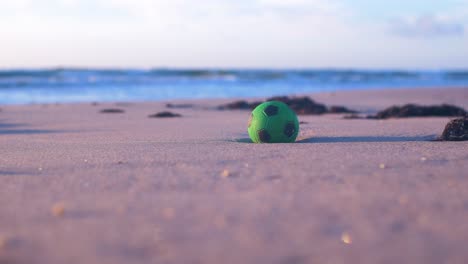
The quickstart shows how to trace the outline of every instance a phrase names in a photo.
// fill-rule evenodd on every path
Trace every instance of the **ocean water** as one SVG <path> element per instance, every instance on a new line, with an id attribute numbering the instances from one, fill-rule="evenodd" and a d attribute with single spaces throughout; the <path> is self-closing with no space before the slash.
<path id="1" fill-rule="evenodd" d="M 198 70 L 177 70 L 155 69 L 151 70 L 121 69 L 100 70 L 94 69 L 48 69 L 46 70 L 0 70 L 0 104 L 56 103 L 75 102 L 128 101 L 145 101 L 198 98 L 260 97 L 265 96 L 296 94 L 310 92 L 362 89 L 442 87 L 468 87 L 468 71 L 374 71 L 352 70 Z"/>

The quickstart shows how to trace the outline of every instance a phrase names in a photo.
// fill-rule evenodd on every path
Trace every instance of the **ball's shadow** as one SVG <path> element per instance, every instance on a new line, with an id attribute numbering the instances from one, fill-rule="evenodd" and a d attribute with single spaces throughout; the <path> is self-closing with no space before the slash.
<path id="1" fill-rule="evenodd" d="M 233 140 L 233 142 L 239 143 L 250 144 L 254 144 L 254 142 L 249 138 L 241 138 Z M 297 141 L 294 143 L 267 143 L 270 144 L 293 144 L 297 143 Z M 266 142 L 265 144 L 267 144 Z"/>
<path id="2" fill-rule="evenodd" d="M 249 138 L 238 138 L 240 139 L 235 139 L 232 141 L 239 143 L 253 143 L 253 141 Z"/>
<path id="3" fill-rule="evenodd" d="M 412 137 L 408 136 L 359 136 L 337 137 L 312 137 L 308 138 L 298 139 L 295 143 L 303 144 L 323 143 L 358 143 L 381 142 L 428 142 L 435 141 L 438 137 L 435 135 L 429 135 L 425 136 L 416 136 Z M 254 142 L 249 138 L 239 138 L 232 141 L 239 143 L 244 143 L 248 144 Z"/>
<path id="4" fill-rule="evenodd" d="M 359 143 L 382 142 L 424 142 L 433 141 L 438 137 L 435 135 L 429 135 L 427 136 L 357 136 L 335 137 L 313 137 L 297 140 L 296 143 L 355 143 Z"/>

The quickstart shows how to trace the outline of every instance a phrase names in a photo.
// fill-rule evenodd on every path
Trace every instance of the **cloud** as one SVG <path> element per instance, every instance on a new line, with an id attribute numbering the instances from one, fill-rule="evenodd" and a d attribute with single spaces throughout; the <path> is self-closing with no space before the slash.
<path id="1" fill-rule="evenodd" d="M 466 65 L 467 58 L 460 53 L 466 54 L 468 37 L 444 38 L 440 43 L 427 37 L 461 35 L 465 32 L 462 23 L 468 24 L 466 9 L 448 10 L 434 16 L 403 18 L 391 22 L 390 29 L 393 33 L 407 38 L 398 37 L 388 34 L 388 19 L 385 13 L 365 18 L 366 11 L 375 14 L 375 8 L 367 7 L 368 0 L 361 0 L 366 6 L 357 8 L 353 0 L 129 0 L 0 0 L 0 32 L 2 43 L 0 68 L 7 66 L 38 66 L 51 65 L 152 67 L 157 66 L 180 67 L 352 67 L 418 65 L 438 67 L 441 62 L 453 64 L 457 59 L 460 65 Z M 382 4 L 386 12 L 400 13 L 408 5 Z M 421 14 L 419 10 L 410 10 L 408 14 Z"/>
<path id="2" fill-rule="evenodd" d="M 190 19 L 197 23 L 198 19 L 205 20 L 212 18 L 223 18 L 227 19 L 234 18 L 241 18 L 252 16 L 274 15 L 280 17 L 288 16 L 292 14 L 296 16 L 307 15 L 323 16 L 324 15 L 333 15 L 342 11 L 341 4 L 341 0 L 291 0 L 287 1 L 273 0 L 203 0 L 195 2 L 191 0 L 96 0 L 96 3 L 109 7 L 119 9 L 123 9 L 137 17 L 144 19 L 148 22 L 161 21 L 183 21 L 190 22 Z"/>
<path id="3" fill-rule="evenodd" d="M 4 65 L 18 64 L 35 65 L 45 63 L 55 65 L 96 65 L 167 66 L 189 67 L 194 66 L 251 67 L 301 65 L 307 65 L 309 60 L 315 62 L 329 52 L 332 46 L 341 51 L 340 43 L 354 35 L 352 25 L 345 22 L 348 16 L 340 4 L 341 0 L 292 0 L 288 1 L 270 0 L 173 0 L 45 0 L 39 3 L 33 0 L 22 0 L 22 5 L 8 6 L 0 0 L 0 13 L 2 7 L 9 9 L 10 15 L 1 16 L 4 23 L 0 23 L 0 34 L 5 38 L 0 53 Z M 22 53 L 21 58 L 6 55 Z"/>
<path id="4" fill-rule="evenodd" d="M 449 20 L 451 19 L 436 16 L 434 15 L 426 15 L 422 16 L 409 18 L 402 18 L 394 20 L 390 22 L 390 31 L 395 34 L 405 37 L 421 37 L 426 38 L 439 37 L 460 36 L 464 35 L 464 24 L 460 22 Z"/>

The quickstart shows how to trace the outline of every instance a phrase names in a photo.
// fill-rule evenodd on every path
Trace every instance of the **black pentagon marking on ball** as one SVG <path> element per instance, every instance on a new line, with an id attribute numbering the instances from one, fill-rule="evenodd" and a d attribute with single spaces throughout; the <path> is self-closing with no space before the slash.
<path id="1" fill-rule="evenodd" d="M 248 122 L 248 128 L 250 128 L 252 124 L 253 118 L 254 120 L 254 116 L 252 113 L 251 115 Z"/>
<path id="2" fill-rule="evenodd" d="M 273 116 L 278 114 L 279 109 L 278 107 L 273 105 L 269 105 L 269 106 L 265 108 L 264 112 L 268 117 Z"/>
<path id="3" fill-rule="evenodd" d="M 295 132 L 295 127 L 294 123 L 290 122 L 289 122 L 285 125 L 283 133 L 288 137 L 291 137 L 295 134 L 296 130 Z"/>
<path id="4" fill-rule="evenodd" d="M 270 134 L 264 129 L 262 129 L 258 131 L 258 135 L 260 142 L 265 143 L 266 143 L 270 142 L 271 138 Z"/>

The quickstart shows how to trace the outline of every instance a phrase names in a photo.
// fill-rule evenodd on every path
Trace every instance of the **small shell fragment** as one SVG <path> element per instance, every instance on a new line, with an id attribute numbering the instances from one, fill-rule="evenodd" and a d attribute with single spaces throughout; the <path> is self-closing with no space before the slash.
<path id="1" fill-rule="evenodd" d="M 51 212 L 53 216 L 58 217 L 62 217 L 64 215 L 65 211 L 65 206 L 63 202 L 59 202 L 59 203 L 54 204 L 51 209 Z"/>
<path id="2" fill-rule="evenodd" d="M 350 244 L 352 243 L 352 239 L 350 235 L 349 234 L 345 232 L 345 233 L 342 234 L 341 238 L 342 242 L 346 244 Z"/>
<path id="3" fill-rule="evenodd" d="M 0 234 L 0 249 L 1 249 L 5 248 L 8 242 L 8 238 L 4 236 L 1 236 Z"/>
<path id="4" fill-rule="evenodd" d="M 229 177 L 230 175 L 230 174 L 229 170 L 226 169 L 222 171 L 221 176 L 225 178 Z"/>

